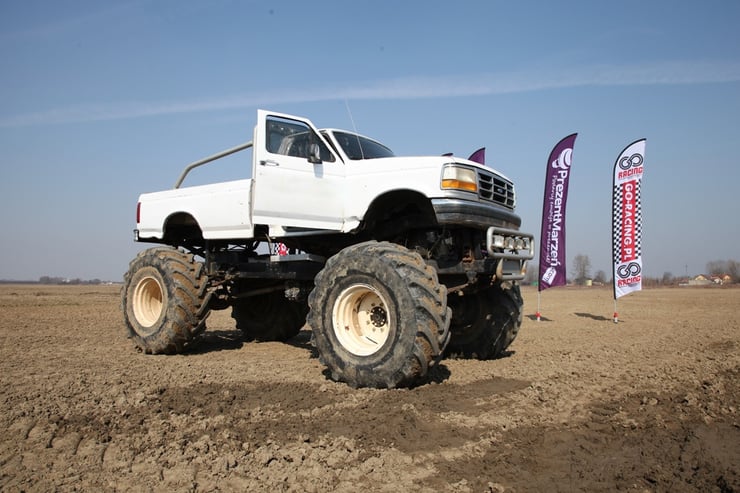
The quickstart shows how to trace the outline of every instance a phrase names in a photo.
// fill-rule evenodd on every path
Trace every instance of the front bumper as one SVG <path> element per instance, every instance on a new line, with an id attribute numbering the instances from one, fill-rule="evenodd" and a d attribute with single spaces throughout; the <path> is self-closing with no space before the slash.
<path id="1" fill-rule="evenodd" d="M 534 257 L 534 235 L 517 230 L 521 224 L 521 218 L 510 210 L 493 204 L 480 203 L 456 198 L 432 199 L 432 205 L 439 225 L 444 227 L 469 228 L 485 232 L 485 258 L 465 261 L 454 265 L 434 265 L 439 274 L 465 274 L 471 279 L 476 275 L 482 273 L 494 273 L 497 279 L 514 281 L 524 279 L 526 272 L 526 262 Z"/>
<path id="2" fill-rule="evenodd" d="M 521 218 L 510 210 L 494 204 L 488 204 L 453 198 L 431 199 L 432 205 L 438 224 L 442 226 L 458 226 L 484 230 L 491 226 L 515 230 L 521 226 Z"/>

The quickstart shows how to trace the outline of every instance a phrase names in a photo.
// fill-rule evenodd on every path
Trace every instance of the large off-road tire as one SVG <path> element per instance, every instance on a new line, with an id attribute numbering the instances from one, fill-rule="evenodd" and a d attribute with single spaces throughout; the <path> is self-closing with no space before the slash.
<path id="1" fill-rule="evenodd" d="M 291 301 L 285 298 L 282 291 L 277 291 L 256 296 L 238 299 L 233 303 L 231 316 L 235 320 L 236 326 L 244 335 L 247 340 L 260 342 L 275 341 L 286 341 L 298 334 L 305 323 L 307 311 L 307 306 L 306 302 Z"/>
<path id="2" fill-rule="evenodd" d="M 410 385 L 427 375 L 430 367 L 439 360 L 449 339 L 450 311 L 447 307 L 447 288 L 439 284 L 436 273 L 418 254 L 396 244 L 372 241 L 348 247 L 329 259 L 315 280 L 315 289 L 310 293 L 308 322 L 313 331 L 313 340 L 321 361 L 328 369 L 333 380 L 345 382 L 354 387 L 391 388 Z"/>
<path id="3" fill-rule="evenodd" d="M 522 323 L 523 304 L 524 304 L 521 294 L 520 286 L 518 283 L 514 283 L 510 288 L 503 292 L 509 297 L 512 305 L 509 306 L 509 315 L 511 323 L 506 326 L 504 343 L 501 352 L 505 351 L 516 338 L 521 327 Z"/>
<path id="4" fill-rule="evenodd" d="M 466 358 L 493 359 L 502 355 L 516 337 L 522 322 L 522 308 L 523 302 L 518 284 L 505 288 L 497 285 L 473 294 L 451 297 L 449 303 L 453 312 L 451 327 L 451 340 L 447 350 L 447 354 Z"/>
<path id="5" fill-rule="evenodd" d="M 179 353 L 185 350 L 205 328 L 205 321 L 209 312 L 206 297 L 207 278 L 204 272 L 203 264 L 194 260 L 193 255 L 168 247 L 155 247 L 142 252 L 130 263 L 128 272 L 124 275 L 124 285 L 122 291 L 122 309 L 129 336 L 141 351 L 152 354 L 168 354 Z"/>

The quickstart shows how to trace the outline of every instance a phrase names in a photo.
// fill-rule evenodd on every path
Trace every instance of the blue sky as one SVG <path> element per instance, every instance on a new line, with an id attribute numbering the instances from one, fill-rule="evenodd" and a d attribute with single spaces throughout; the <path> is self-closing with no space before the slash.
<path id="1" fill-rule="evenodd" d="M 740 2 L 732 1 L 540 1 L 182 1 L 74 1 L 0 0 L 0 232 L 0 279 L 37 279 L 44 275 L 120 281 L 131 257 L 149 245 L 133 243 L 137 194 L 171 187 L 185 164 L 250 139 L 258 107 L 310 117 L 318 126 L 352 128 L 384 142 L 398 154 L 437 154 L 452 152 L 465 157 L 485 145 L 487 162 L 515 180 L 524 229 L 539 235 L 545 165 L 550 150 L 562 137 L 577 131 L 567 212 L 568 267 L 577 253 L 590 256 L 593 271 L 610 269 L 611 173 L 617 154 L 634 139 L 647 138 L 643 200 L 643 262 L 648 276 L 698 274 L 713 260 L 740 260 L 740 152 Z M 249 168 L 249 156 L 233 157 L 227 166 Z"/>

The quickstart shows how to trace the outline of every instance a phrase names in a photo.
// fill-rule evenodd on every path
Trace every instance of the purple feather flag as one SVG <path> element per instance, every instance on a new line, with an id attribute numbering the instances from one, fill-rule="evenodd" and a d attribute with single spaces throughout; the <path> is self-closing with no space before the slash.
<path id="1" fill-rule="evenodd" d="M 548 159 L 543 204 L 542 227 L 541 231 L 538 286 L 539 291 L 552 287 L 566 285 L 566 246 L 565 242 L 566 222 L 566 206 L 573 148 L 577 134 L 573 133 L 561 140 L 553 149 Z"/>
<path id="2" fill-rule="evenodd" d="M 484 147 L 477 150 L 468 158 L 470 161 L 477 162 L 477 163 L 485 165 L 485 147 Z"/>

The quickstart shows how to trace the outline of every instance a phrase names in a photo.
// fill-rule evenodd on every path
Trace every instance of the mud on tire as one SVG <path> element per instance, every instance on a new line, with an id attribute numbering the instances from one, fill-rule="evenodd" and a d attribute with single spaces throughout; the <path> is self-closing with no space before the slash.
<path id="1" fill-rule="evenodd" d="M 492 359 L 499 357 L 506 350 L 516 337 L 522 322 L 522 308 L 523 302 L 518 284 L 510 286 L 495 285 L 473 294 L 451 297 L 449 303 L 453 311 L 451 326 L 451 340 L 447 350 L 447 355 L 467 358 Z"/>
<path id="2" fill-rule="evenodd" d="M 168 247 L 155 247 L 141 252 L 132 260 L 124 277 L 121 305 L 128 334 L 136 346 L 145 353 L 156 354 L 164 353 L 168 354 L 179 353 L 185 350 L 205 328 L 205 323 L 208 313 L 206 295 L 207 279 L 202 264 L 194 260 L 193 255 Z"/>
<path id="3" fill-rule="evenodd" d="M 315 279 L 315 287 L 310 296 L 308 321 L 313 331 L 313 340 L 322 363 L 326 365 L 332 379 L 345 382 L 354 387 L 390 388 L 409 385 L 427 375 L 430 367 L 440 358 L 449 339 L 450 311 L 447 307 L 446 288 L 439 284 L 436 273 L 419 255 L 393 243 L 371 241 L 348 247 L 329 259 L 325 267 Z"/>

